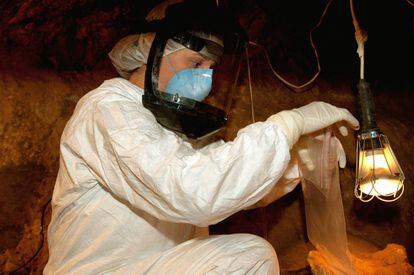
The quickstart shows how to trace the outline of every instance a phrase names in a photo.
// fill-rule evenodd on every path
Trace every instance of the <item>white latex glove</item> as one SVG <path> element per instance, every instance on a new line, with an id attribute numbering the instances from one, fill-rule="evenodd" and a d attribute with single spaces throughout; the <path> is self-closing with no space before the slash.
<path id="1" fill-rule="evenodd" d="M 275 123 L 284 130 L 289 144 L 290 148 L 296 143 L 301 135 L 309 134 L 325 128 L 340 121 L 344 121 L 350 125 L 354 129 L 359 129 L 359 122 L 347 109 L 339 108 L 324 102 L 314 102 L 299 108 L 280 112 L 267 119 Z M 347 135 L 347 130 L 345 126 L 340 126 L 339 129 L 342 135 Z"/>

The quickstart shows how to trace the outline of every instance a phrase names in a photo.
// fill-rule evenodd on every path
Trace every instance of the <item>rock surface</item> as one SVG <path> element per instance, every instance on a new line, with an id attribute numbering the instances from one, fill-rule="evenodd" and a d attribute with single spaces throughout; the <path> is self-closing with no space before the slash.
<path id="1" fill-rule="evenodd" d="M 389 244 L 382 250 L 373 252 L 369 252 L 361 250 L 351 252 L 353 261 L 358 274 L 363 275 L 375 275 L 379 274 L 386 275 L 410 275 L 414 273 L 414 267 L 408 262 L 406 250 L 403 246 L 395 244 Z M 335 273 L 322 254 L 315 250 L 310 251 L 307 259 L 311 267 L 312 274 L 317 275 L 334 275 Z"/>
<path id="2" fill-rule="evenodd" d="M 119 38 L 142 28 L 140 24 L 148 10 L 161 1 L 106 1 L 104 6 L 100 1 L 40 1 L 22 0 L 18 1 L 4 1 L 0 3 L 0 163 L 0 192 L 5 195 L 0 200 L 0 271 L 10 271 L 24 265 L 17 273 L 39 274 L 47 260 L 46 230 L 50 214 L 49 202 L 58 168 L 60 135 L 79 98 L 105 80 L 116 75 L 104 55 Z M 397 243 L 406 247 L 409 261 L 414 262 L 414 168 L 412 160 L 414 154 L 413 119 L 414 84 L 412 80 L 412 70 L 403 70 L 414 63 L 413 12 L 400 0 L 390 3 L 373 3 L 361 4 L 361 14 L 366 14 L 370 43 L 367 48 L 367 77 L 374 87 L 378 125 L 387 134 L 406 175 L 406 193 L 396 202 L 387 205 L 377 201 L 365 204 L 354 199 L 353 190 L 355 158 L 354 153 L 355 140 L 352 135 L 342 139 L 348 159 L 347 168 L 340 171 L 342 194 L 349 233 L 383 248 L 390 243 Z M 271 72 L 261 51 L 257 48 L 250 47 L 256 120 L 260 121 L 281 110 L 294 108 L 316 100 L 326 101 L 357 113 L 354 83 L 358 69 L 352 27 L 346 2 L 334 1 L 323 24 L 315 33 L 315 42 L 318 48 L 323 72 L 310 89 L 301 93 L 295 93 L 280 82 Z M 298 3 L 291 1 L 277 2 L 269 0 L 253 1 L 219 1 L 234 7 L 252 40 L 260 42 L 269 49 L 273 65 L 287 80 L 303 83 L 315 72 L 315 60 L 308 39 L 308 31 L 316 22 L 323 9 L 325 1 L 305 2 L 298 10 Z M 306 258 L 311 247 L 307 243 L 302 194 L 299 186 L 290 194 L 265 208 L 240 212 L 211 228 L 212 234 L 245 232 L 265 236 L 276 248 L 283 272 L 306 271 Z M 251 123 L 250 102 L 246 73 L 243 69 L 231 109 L 229 126 L 224 134 L 227 140 L 233 139 L 239 129 Z"/>

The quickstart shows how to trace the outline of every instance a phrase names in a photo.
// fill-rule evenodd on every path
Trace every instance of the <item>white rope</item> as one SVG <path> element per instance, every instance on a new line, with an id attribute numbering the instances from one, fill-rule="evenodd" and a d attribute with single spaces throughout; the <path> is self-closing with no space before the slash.
<path id="1" fill-rule="evenodd" d="M 255 120 L 255 113 L 254 108 L 253 93 L 252 89 L 251 76 L 250 65 L 248 49 L 248 44 L 245 48 L 246 57 L 247 61 L 247 70 L 249 87 L 250 99 L 251 111 L 252 121 L 254 124 Z"/>
<path id="2" fill-rule="evenodd" d="M 332 2 L 332 0 L 329 0 L 326 5 L 322 14 L 317 24 L 309 31 L 309 35 L 310 43 L 313 49 L 317 63 L 317 71 L 313 77 L 305 83 L 300 85 L 297 85 L 290 82 L 284 79 L 274 68 L 271 62 L 270 57 L 267 50 L 266 51 L 265 47 L 255 42 L 249 41 L 249 44 L 256 46 L 260 48 L 264 51 L 268 65 L 275 76 L 286 85 L 298 92 L 305 90 L 303 89 L 305 88 L 313 83 L 319 75 L 321 70 L 318 52 L 314 43 L 312 34 L 321 24 L 328 10 L 328 9 Z"/>
<path id="3" fill-rule="evenodd" d="M 367 33 L 363 30 L 360 27 L 355 15 L 354 9 L 353 0 L 350 0 L 350 6 L 351 14 L 355 31 L 355 38 L 358 46 L 357 51 L 358 55 L 360 59 L 360 79 L 364 79 L 364 45 L 368 38 Z"/>
<path id="4" fill-rule="evenodd" d="M 406 0 L 406 1 L 410 6 L 414 7 L 414 3 L 412 2 L 410 1 L 412 0 Z"/>

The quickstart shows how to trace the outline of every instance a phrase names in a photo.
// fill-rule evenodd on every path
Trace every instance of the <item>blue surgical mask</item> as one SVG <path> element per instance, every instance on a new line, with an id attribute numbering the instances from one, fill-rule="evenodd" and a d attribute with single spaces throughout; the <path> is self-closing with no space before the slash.
<path id="1" fill-rule="evenodd" d="M 213 71 L 212 69 L 190 68 L 175 73 L 175 74 L 169 82 L 165 90 L 166 93 L 175 94 L 201 102 L 206 98 L 211 90 L 212 86 L 212 77 Z M 173 69 L 172 65 L 168 62 Z"/>

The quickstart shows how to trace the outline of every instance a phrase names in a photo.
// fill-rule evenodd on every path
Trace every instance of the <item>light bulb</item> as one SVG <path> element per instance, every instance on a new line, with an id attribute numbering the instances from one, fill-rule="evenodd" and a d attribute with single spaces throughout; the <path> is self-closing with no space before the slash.
<path id="1" fill-rule="evenodd" d="M 399 198 L 405 189 L 403 184 L 405 177 L 395 156 L 392 150 L 387 137 L 384 134 L 373 131 L 372 132 L 360 134 L 358 137 L 357 146 L 357 154 L 358 158 L 356 176 L 355 194 L 361 201 L 369 201 L 376 197 L 383 201 L 393 201 Z"/>

